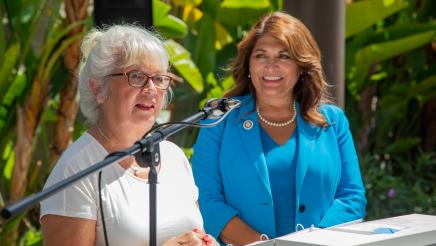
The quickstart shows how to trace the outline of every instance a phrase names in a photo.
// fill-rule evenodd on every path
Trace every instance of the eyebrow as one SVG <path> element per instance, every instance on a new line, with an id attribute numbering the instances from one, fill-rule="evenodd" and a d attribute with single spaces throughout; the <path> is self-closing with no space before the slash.
<path id="1" fill-rule="evenodd" d="M 252 51 L 254 52 L 266 52 L 266 50 L 262 48 L 257 48 Z M 279 51 L 279 53 L 289 53 L 288 50 L 284 49 L 284 50 Z"/>

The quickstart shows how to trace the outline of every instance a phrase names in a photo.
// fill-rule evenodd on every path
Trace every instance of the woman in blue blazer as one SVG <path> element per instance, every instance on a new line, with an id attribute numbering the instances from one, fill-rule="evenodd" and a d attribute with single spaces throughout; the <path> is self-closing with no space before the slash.
<path id="1" fill-rule="evenodd" d="M 229 114 L 227 118 L 216 127 L 201 130 L 194 148 L 194 155 L 192 160 L 194 177 L 199 190 L 199 203 L 206 230 L 226 244 L 241 245 L 264 239 L 284 235 L 310 226 L 327 227 L 362 218 L 365 213 L 366 199 L 357 156 L 347 120 L 341 109 L 328 103 L 326 90 L 327 84 L 323 77 L 319 48 L 307 28 L 297 19 L 284 13 L 276 12 L 263 17 L 238 45 L 238 55 L 232 69 L 235 85 L 226 95 L 242 100 L 242 106 Z"/>

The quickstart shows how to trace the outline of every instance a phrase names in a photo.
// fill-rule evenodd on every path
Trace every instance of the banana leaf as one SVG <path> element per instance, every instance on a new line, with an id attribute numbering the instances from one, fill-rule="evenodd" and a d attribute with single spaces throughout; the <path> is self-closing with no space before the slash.
<path id="1" fill-rule="evenodd" d="M 191 86 L 196 92 L 200 93 L 204 90 L 203 80 L 202 76 L 199 70 L 191 59 L 190 54 L 183 46 L 173 40 L 166 40 L 165 45 L 170 57 L 170 61 L 172 65 L 180 74 Z"/>
<path id="2" fill-rule="evenodd" d="M 351 3 L 346 6 L 346 27 L 345 34 L 346 38 L 350 37 L 365 29 L 370 27 L 379 21 L 401 10 L 407 6 L 408 2 L 404 0 L 366 0 L 364 1 L 359 1 Z"/>

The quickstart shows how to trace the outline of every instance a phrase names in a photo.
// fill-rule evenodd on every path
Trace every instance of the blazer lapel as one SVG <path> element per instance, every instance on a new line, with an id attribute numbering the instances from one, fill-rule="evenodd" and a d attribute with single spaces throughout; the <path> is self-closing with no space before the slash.
<path id="1" fill-rule="evenodd" d="M 263 185 L 270 195 L 271 195 L 270 183 L 267 168 L 264 154 L 260 137 L 260 128 L 254 108 L 254 104 L 253 100 L 251 96 L 242 98 L 242 105 L 239 114 L 237 125 L 242 144 L 245 148 L 245 150 L 249 157 L 249 162 L 253 164 Z M 251 121 L 252 125 L 251 129 L 243 126 L 247 121 Z"/>
<path id="2" fill-rule="evenodd" d="M 297 155 L 296 180 L 296 193 L 298 197 L 308 168 L 311 163 L 312 159 L 316 153 L 314 152 L 316 137 L 321 128 L 310 124 L 304 121 L 304 120 L 301 116 L 300 105 L 298 102 L 297 107 L 297 130 L 298 134 Z"/>

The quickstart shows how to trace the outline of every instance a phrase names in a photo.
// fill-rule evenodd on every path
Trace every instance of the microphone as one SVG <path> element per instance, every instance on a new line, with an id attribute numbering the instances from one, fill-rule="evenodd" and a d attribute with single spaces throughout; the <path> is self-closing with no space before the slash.
<path id="1" fill-rule="evenodd" d="M 228 98 L 223 98 L 225 97 L 221 98 L 213 98 L 208 100 L 203 109 L 206 110 L 210 110 L 211 112 L 208 117 L 208 119 L 217 119 L 230 110 L 232 110 L 241 106 L 241 101 L 236 99 Z"/>

